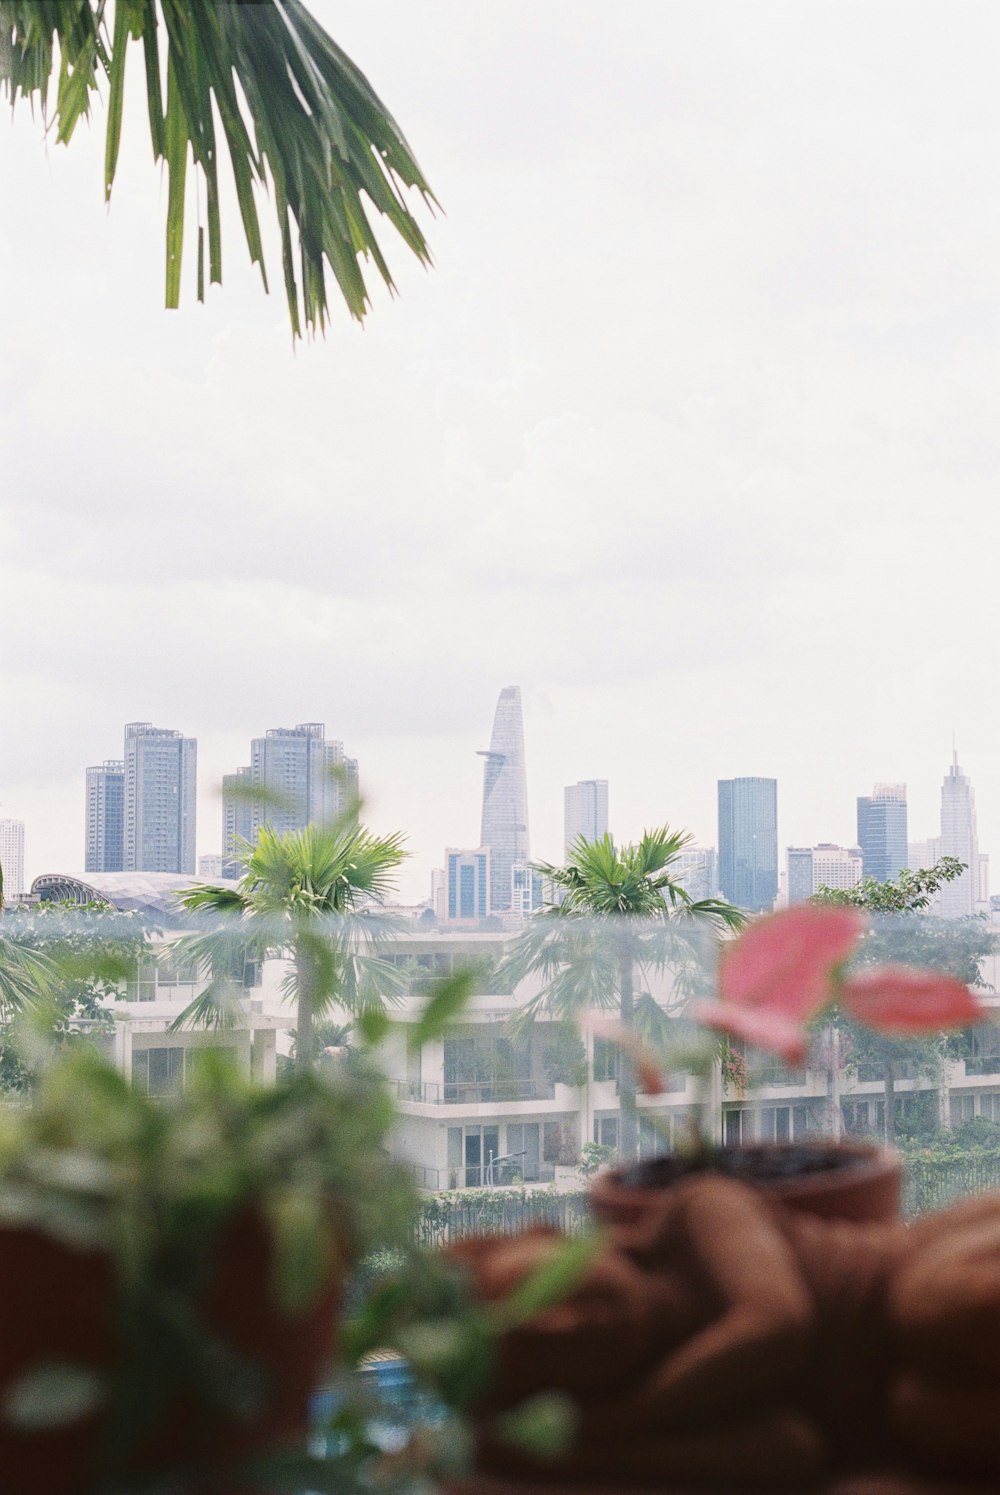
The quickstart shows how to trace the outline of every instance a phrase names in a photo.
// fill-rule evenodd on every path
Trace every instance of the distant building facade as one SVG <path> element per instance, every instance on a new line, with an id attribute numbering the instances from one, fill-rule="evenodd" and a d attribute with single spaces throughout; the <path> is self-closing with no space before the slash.
<path id="1" fill-rule="evenodd" d="M 568 862 L 573 844 L 581 837 L 589 841 L 595 841 L 607 834 L 609 826 L 608 815 L 608 780 L 593 779 L 566 786 L 564 790 L 564 853 Z"/>
<path id="2" fill-rule="evenodd" d="M 939 894 L 941 915 L 946 918 L 970 917 L 976 913 L 980 897 L 981 874 L 974 792 L 970 781 L 959 766 L 956 752 L 942 784 L 941 799 L 941 831 L 940 840 L 941 856 L 958 858 L 966 867 L 960 876 L 942 886 Z"/>
<path id="3" fill-rule="evenodd" d="M 863 863 L 863 876 L 881 882 L 894 880 L 908 865 L 907 814 L 906 785 L 884 783 L 875 785 L 872 795 L 857 798 L 857 835 Z"/>
<path id="4" fill-rule="evenodd" d="M 719 889 L 717 852 L 714 847 L 705 848 L 688 846 L 671 862 L 671 871 L 693 900 L 698 901 L 717 896 Z"/>
<path id="5" fill-rule="evenodd" d="M 293 727 L 271 729 L 251 742 L 251 762 L 223 779 L 223 856 L 229 875 L 239 871 L 241 843 L 252 843 L 265 824 L 280 834 L 334 821 L 358 801 L 359 781 L 357 760 L 345 757 L 342 741 L 326 740 L 324 723 L 301 723 Z M 263 791 L 259 799 L 253 797 L 256 787 Z"/>
<path id="6" fill-rule="evenodd" d="M 227 875 L 224 869 L 224 858 L 219 854 L 205 854 L 198 857 L 198 877 L 212 883 Z"/>
<path id="7" fill-rule="evenodd" d="M 125 775 L 124 870 L 194 874 L 196 869 L 196 741 L 173 730 L 155 728 L 151 723 L 131 723 L 125 727 L 124 763 Z"/>
<path id="8" fill-rule="evenodd" d="M 718 782 L 719 880 L 722 893 L 727 900 L 748 911 L 764 911 L 772 908 L 778 891 L 777 810 L 777 787 L 775 778 L 741 777 Z"/>
<path id="9" fill-rule="evenodd" d="M 786 897 L 789 905 L 806 901 L 822 888 L 847 889 L 857 886 L 863 878 L 863 858 L 859 848 L 847 848 L 831 843 L 820 843 L 814 847 L 805 848 L 791 847 L 787 849 Z"/>
<path id="10" fill-rule="evenodd" d="M 123 760 L 109 761 L 86 769 L 86 817 L 85 872 L 121 872 L 124 868 L 125 818 L 125 765 Z"/>
<path id="11" fill-rule="evenodd" d="M 511 915 L 515 921 L 529 918 L 543 907 L 544 891 L 544 880 L 542 874 L 528 862 L 516 862 L 512 868 Z"/>
<path id="12" fill-rule="evenodd" d="M 6 903 L 23 896 L 26 890 L 25 875 L 25 830 L 23 821 L 11 818 L 0 818 L 0 866 L 3 876 L 3 898 Z"/>
<path id="13" fill-rule="evenodd" d="M 489 848 L 480 847 L 472 849 L 447 848 L 445 855 L 445 922 L 453 924 L 473 924 L 489 917 L 492 911 L 491 900 L 491 854 Z"/>
<path id="14" fill-rule="evenodd" d="M 510 686 L 501 690 L 494 719 L 490 748 L 479 753 L 485 758 L 480 846 L 489 850 L 490 903 L 493 914 L 510 911 L 512 900 L 512 871 L 515 864 L 530 861 L 525 757 L 521 695 L 519 686 Z"/>

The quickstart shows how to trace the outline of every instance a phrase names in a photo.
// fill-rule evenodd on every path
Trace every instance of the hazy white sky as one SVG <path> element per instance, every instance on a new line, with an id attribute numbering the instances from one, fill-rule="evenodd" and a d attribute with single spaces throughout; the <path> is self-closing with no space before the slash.
<path id="1" fill-rule="evenodd" d="M 224 287 L 199 308 L 189 276 L 180 313 L 162 311 L 164 183 L 152 168 L 137 91 L 111 213 L 102 204 L 103 114 L 66 149 L 44 142 L 38 120 L 1 118 L 0 608 L 0 813 L 27 821 L 29 872 L 82 869 L 84 766 L 120 754 L 122 723 L 144 718 L 199 738 L 201 852 L 220 846 L 218 782 L 265 727 L 321 719 L 360 761 L 373 824 L 407 830 L 414 855 L 404 891 L 420 897 L 445 845 L 477 842 L 482 760 L 499 688 L 524 688 L 533 852 L 560 854 L 563 784 L 591 775 L 610 779 L 613 830 L 624 839 L 665 818 L 715 842 L 715 779 L 741 773 L 778 777 L 781 844 L 854 839 L 854 799 L 877 779 L 908 781 L 912 837 L 934 834 L 953 727 L 978 796 L 981 846 L 1000 855 L 1000 704 L 993 649 L 1000 465 L 1000 8 L 991 0 L 755 0 L 549 1 L 317 0 L 315 9 L 397 115 L 447 213 L 428 227 L 437 265 L 425 273 L 386 237 L 401 297 L 380 297 L 363 333 L 340 314 L 325 341 L 292 350 L 280 296 L 263 297 L 229 213 Z"/>

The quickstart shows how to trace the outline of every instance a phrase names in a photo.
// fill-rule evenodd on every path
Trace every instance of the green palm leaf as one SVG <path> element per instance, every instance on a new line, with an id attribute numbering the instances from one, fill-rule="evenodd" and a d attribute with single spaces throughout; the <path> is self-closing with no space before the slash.
<path id="1" fill-rule="evenodd" d="M 52 116 L 58 142 L 67 143 L 101 87 L 106 84 L 105 194 L 110 198 L 119 157 L 129 43 L 142 43 L 147 111 L 154 161 L 166 161 L 169 179 L 166 227 L 166 305 L 179 305 L 185 228 L 185 181 L 189 161 L 193 163 L 205 201 L 210 281 L 222 281 L 222 235 L 219 208 L 218 160 L 223 144 L 229 157 L 247 248 L 268 289 L 256 197 L 269 190 L 277 217 L 287 302 L 293 334 L 324 329 L 329 316 L 328 273 L 352 315 L 362 321 L 370 304 L 365 261 L 391 290 L 393 279 L 369 216 L 369 207 L 392 227 L 407 247 L 425 265 L 431 259 L 423 231 L 406 202 L 413 191 L 431 208 L 436 202 L 401 131 L 366 79 L 298 0 L 116 0 L 113 25 L 107 0 L 0 0 L 0 92 L 40 103 L 44 117 Z M 56 74 L 55 107 L 49 99 Z M 199 271 L 204 244 L 199 235 Z"/>

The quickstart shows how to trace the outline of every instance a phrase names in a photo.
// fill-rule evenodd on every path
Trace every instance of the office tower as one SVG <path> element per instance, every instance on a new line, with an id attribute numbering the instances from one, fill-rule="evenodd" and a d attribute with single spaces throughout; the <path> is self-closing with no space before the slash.
<path id="1" fill-rule="evenodd" d="M 481 845 L 490 851 L 490 902 L 492 913 L 505 912 L 511 908 L 513 863 L 529 861 L 527 798 L 521 696 L 520 687 L 512 686 L 501 690 L 494 719 L 490 748 L 479 752 L 485 759 L 484 770 Z"/>
<path id="2" fill-rule="evenodd" d="M 813 853 L 811 847 L 788 847 L 786 853 L 787 869 L 785 895 L 788 906 L 806 901 L 813 895 Z"/>
<path id="3" fill-rule="evenodd" d="M 25 894 L 24 837 L 24 825 L 22 821 L 3 817 L 0 821 L 0 866 L 3 876 L 3 902 L 9 903 Z"/>
<path id="4" fill-rule="evenodd" d="M 593 779 L 579 782 L 564 788 L 564 844 L 565 858 L 569 862 L 571 847 L 581 836 L 588 841 L 595 841 L 608 832 L 608 784 L 606 780 Z"/>
<path id="5" fill-rule="evenodd" d="M 429 902 L 430 908 L 438 922 L 446 919 L 446 880 L 444 868 L 436 868 L 431 871 L 430 895 Z"/>
<path id="6" fill-rule="evenodd" d="M 872 796 L 857 798 L 857 833 L 863 861 L 863 876 L 881 882 L 892 880 L 908 865 L 906 784 L 875 784 Z"/>
<path id="7" fill-rule="evenodd" d="M 923 840 L 908 843 L 908 868 L 913 871 L 926 870 L 934 867 L 941 858 L 941 845 L 940 836 Z"/>
<path id="8" fill-rule="evenodd" d="M 718 895 L 718 861 L 715 848 L 708 848 L 688 846 L 673 859 L 669 869 L 693 901 L 701 901 Z"/>
<path id="9" fill-rule="evenodd" d="M 125 727 L 124 870 L 194 874 L 196 863 L 195 844 L 196 822 L 196 741 L 176 731 L 155 728 L 149 723 L 131 723 Z"/>
<path id="10" fill-rule="evenodd" d="M 85 872 L 116 872 L 124 869 L 125 766 L 123 761 L 108 761 L 100 765 L 88 767 L 86 771 L 86 823 Z"/>
<path id="11" fill-rule="evenodd" d="M 959 766 L 956 753 L 942 783 L 940 852 L 942 857 L 955 857 L 965 865 L 965 871 L 953 881 L 944 884 L 940 891 L 940 909 L 944 918 L 968 917 L 976 914 L 979 897 L 980 870 L 974 793 L 970 782 Z"/>
<path id="12" fill-rule="evenodd" d="M 491 886 L 490 866 L 491 856 L 488 848 L 463 849 L 447 848 L 445 855 L 446 901 L 445 920 L 450 923 L 473 923 L 488 917 L 491 912 L 490 890 Z"/>
<path id="13" fill-rule="evenodd" d="M 778 889 L 776 780 L 756 777 L 741 777 L 718 782 L 719 860 L 719 880 L 722 893 L 731 902 L 747 911 L 768 911 L 773 905 Z"/>
<path id="14" fill-rule="evenodd" d="M 819 843 L 816 847 L 806 848 L 788 847 L 787 852 L 787 901 L 789 905 L 804 902 L 822 888 L 845 889 L 855 887 L 861 882 L 863 874 L 863 860 L 860 848 L 847 848 L 831 843 Z"/>

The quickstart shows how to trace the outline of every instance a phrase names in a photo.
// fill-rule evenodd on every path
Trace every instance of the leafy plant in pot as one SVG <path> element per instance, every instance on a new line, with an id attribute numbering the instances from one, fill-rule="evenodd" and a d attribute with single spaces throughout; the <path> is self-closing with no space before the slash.
<path id="1" fill-rule="evenodd" d="M 220 1052 L 208 1050 L 186 1094 L 166 1104 L 141 1096 L 93 1053 L 77 1053 L 47 1072 L 30 1106 L 0 1116 L 0 1278 L 6 1293 L 0 1352 L 0 1464 L 2 1487 L 47 1495 L 145 1487 L 164 1480 L 211 1495 L 235 1495 L 254 1486 L 252 1463 L 302 1442 L 310 1392 L 333 1353 L 344 1270 L 372 1242 L 386 1243 L 405 1233 L 410 1191 L 383 1149 L 392 1108 L 376 1075 L 359 1059 L 329 1076 L 302 1074 L 286 1085 L 264 1089 L 250 1085 Z"/>
<path id="2" fill-rule="evenodd" d="M 909 1036 L 967 1026 L 982 1019 L 984 1012 L 967 986 L 948 974 L 904 965 L 871 966 L 852 972 L 850 963 L 866 934 L 867 922 L 857 909 L 806 904 L 758 920 L 725 947 L 720 958 L 716 998 L 697 1002 L 692 1013 L 701 1025 L 801 1066 L 806 1059 L 813 1029 L 827 1011 L 837 1006 L 857 1022 L 887 1036 Z M 700 1106 L 692 1135 L 676 1153 L 600 1174 L 592 1186 L 591 1201 L 597 1217 L 607 1222 L 636 1219 L 648 1190 L 667 1187 L 696 1171 L 717 1171 L 764 1188 L 791 1208 L 848 1219 L 890 1219 L 899 1212 L 901 1162 L 893 1151 L 857 1141 L 813 1141 L 728 1148 L 714 1145 L 705 1132 L 705 1106 Z M 632 1034 L 617 1035 L 631 1052 L 643 1090 L 654 1094 L 665 1087 Z"/>

